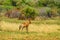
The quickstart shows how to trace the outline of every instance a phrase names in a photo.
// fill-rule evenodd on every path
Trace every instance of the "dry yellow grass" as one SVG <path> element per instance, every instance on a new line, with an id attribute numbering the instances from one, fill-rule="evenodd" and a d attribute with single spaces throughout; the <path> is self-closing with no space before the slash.
<path id="1" fill-rule="evenodd" d="M 24 33 L 26 32 L 24 28 L 23 33 L 21 30 L 21 33 L 18 29 L 18 28 L 20 24 L 21 23 L 11 23 L 2 21 L 1 24 L 1 29 L 4 31 L 0 32 L 0 40 L 60 40 L 60 35 L 58 30 L 56 29 L 60 29 L 60 25 L 57 25 L 53 24 L 55 25 L 42 24 L 38 25 L 36 24 L 30 24 L 29 27 L 29 33 L 27 34 L 28 33 Z"/>
<path id="2" fill-rule="evenodd" d="M 30 24 L 29 27 L 29 32 L 57 32 L 57 28 L 58 30 L 60 27 L 60 25 L 58 25 L 54 24 L 54 25 L 42 24 L 38 25 L 34 24 Z M 2 29 L 2 30 L 13 31 L 19 31 L 18 28 L 20 24 L 21 23 L 17 24 L 19 23 L 11 23 L 2 21 L 1 25 Z M 26 29 L 22 30 L 25 31 L 25 30 Z"/>

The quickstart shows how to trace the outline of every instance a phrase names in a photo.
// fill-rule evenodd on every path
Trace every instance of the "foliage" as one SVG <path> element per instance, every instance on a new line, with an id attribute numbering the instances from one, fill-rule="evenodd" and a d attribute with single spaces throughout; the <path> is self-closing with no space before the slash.
<path id="1" fill-rule="evenodd" d="M 48 11 L 46 11 L 46 14 L 50 13 L 54 15 L 58 15 L 59 16 L 60 15 L 60 12 L 58 10 L 60 10 L 60 0 L 0 0 L 0 12 L 2 10 L 3 11 L 3 10 L 6 11 L 14 8 L 13 7 L 19 8 L 20 10 L 22 10 L 22 12 L 24 12 L 25 16 L 28 17 L 29 15 L 34 18 L 36 14 L 38 14 L 40 12 L 36 13 L 36 11 L 38 11 L 39 9 L 43 7 L 45 8 L 47 8 L 47 9 L 50 8 L 51 10 L 49 10 L 49 12 Z M 55 12 L 54 11 L 51 11 L 51 10 L 55 10 Z M 45 9 L 46 10 L 46 9 Z M 24 10 L 24 11 L 23 10 Z M 36 14 L 35 13 L 36 13 Z M 50 15 L 50 14 L 49 15 Z M 52 16 L 52 15 L 51 16 Z"/>
<path id="2" fill-rule="evenodd" d="M 25 14 L 25 15 L 27 18 L 31 18 L 33 19 L 36 18 L 34 17 L 38 15 L 36 15 L 37 13 L 36 9 L 28 6 L 29 7 L 27 7 L 23 10 Z"/>

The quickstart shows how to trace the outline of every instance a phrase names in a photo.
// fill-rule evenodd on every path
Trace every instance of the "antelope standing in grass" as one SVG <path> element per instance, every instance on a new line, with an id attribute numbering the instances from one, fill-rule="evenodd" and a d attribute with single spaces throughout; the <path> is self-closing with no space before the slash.
<path id="1" fill-rule="evenodd" d="M 28 32 L 29 23 L 30 25 L 31 23 L 31 19 L 28 19 L 28 20 L 24 22 L 19 26 L 19 30 L 22 29 L 22 31 L 25 27 L 27 32 Z"/>

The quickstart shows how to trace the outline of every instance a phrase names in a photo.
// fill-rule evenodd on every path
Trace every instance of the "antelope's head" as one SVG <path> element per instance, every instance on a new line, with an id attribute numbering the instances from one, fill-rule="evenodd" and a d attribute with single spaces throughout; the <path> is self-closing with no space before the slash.
<path id="1" fill-rule="evenodd" d="M 29 17 L 28 21 L 30 25 L 31 23 L 31 19 Z"/>

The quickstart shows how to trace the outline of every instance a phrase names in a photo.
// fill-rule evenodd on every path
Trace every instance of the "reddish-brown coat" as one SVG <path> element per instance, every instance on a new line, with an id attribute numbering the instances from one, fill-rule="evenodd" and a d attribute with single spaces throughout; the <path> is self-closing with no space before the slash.
<path id="1" fill-rule="evenodd" d="M 27 28 L 26 29 L 28 33 L 28 27 L 30 23 L 31 25 L 31 20 L 30 19 L 24 22 L 19 26 L 19 30 L 22 28 L 23 31 L 23 28 Z"/>

